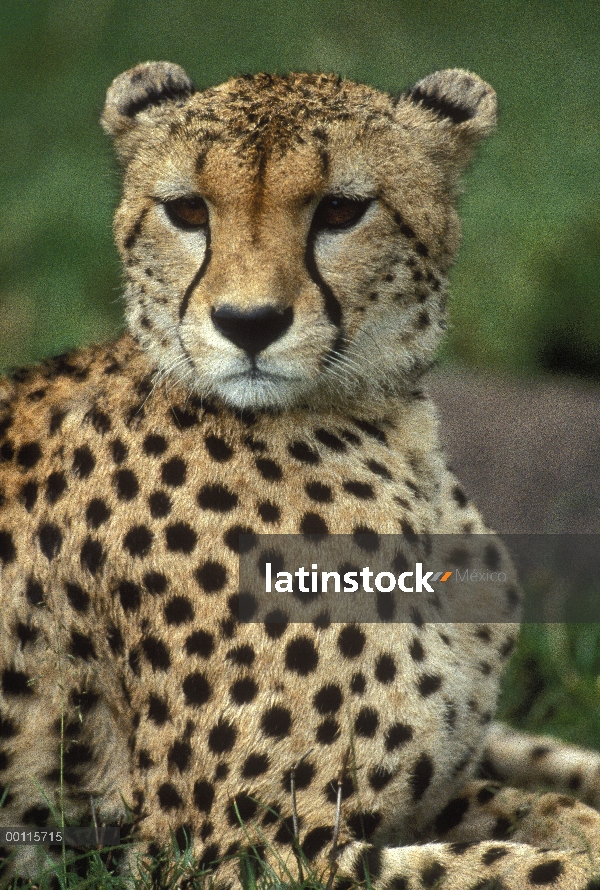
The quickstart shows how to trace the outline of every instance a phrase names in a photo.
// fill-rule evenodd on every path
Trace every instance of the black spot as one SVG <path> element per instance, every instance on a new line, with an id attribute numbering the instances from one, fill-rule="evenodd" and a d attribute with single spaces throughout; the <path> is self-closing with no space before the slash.
<path id="1" fill-rule="evenodd" d="M 100 697 L 97 693 L 90 691 L 84 691 L 72 690 L 70 696 L 70 700 L 74 707 L 78 709 L 83 713 L 88 713 L 98 702 Z"/>
<path id="2" fill-rule="evenodd" d="M 205 439 L 205 444 L 211 458 L 218 462 L 225 462 L 229 460 L 233 454 L 233 450 L 222 437 L 214 435 L 208 435 Z"/>
<path id="3" fill-rule="evenodd" d="M 282 738 L 290 734 L 292 719 L 290 711 L 286 708 L 279 706 L 273 706 L 262 714 L 261 721 L 261 729 L 264 735 L 274 738 Z"/>
<path id="4" fill-rule="evenodd" d="M 280 508 L 276 505 L 269 501 L 264 501 L 259 503 L 257 509 L 258 514 L 263 521 L 267 523 L 274 523 L 279 521 L 281 513 Z"/>
<path id="5" fill-rule="evenodd" d="M 72 742 L 65 747 L 63 758 L 64 766 L 68 769 L 73 769 L 90 762 L 93 756 L 93 752 L 89 746 L 85 744 L 77 742 Z"/>
<path id="6" fill-rule="evenodd" d="M 230 688 L 230 697 L 236 704 L 241 705 L 249 703 L 254 699 L 258 692 L 258 687 L 255 681 L 250 676 L 236 681 Z"/>
<path id="7" fill-rule="evenodd" d="M 141 601 L 141 593 L 139 585 L 130 581 L 121 581 L 118 588 L 120 601 L 123 609 L 126 611 L 134 611 L 139 609 Z"/>
<path id="8" fill-rule="evenodd" d="M 124 645 L 122 635 L 119 629 L 114 624 L 110 624 L 107 629 L 107 641 L 111 650 L 115 654 L 122 654 Z"/>
<path id="9" fill-rule="evenodd" d="M 197 655 L 203 658 L 209 658 L 214 649 L 214 639 L 212 634 L 203 630 L 197 630 L 190 635 L 186 640 L 185 649 L 187 655 Z"/>
<path id="10" fill-rule="evenodd" d="M 60 551 L 62 546 L 62 534 L 58 526 L 49 523 L 41 525 L 38 532 L 39 543 L 41 551 L 46 557 L 50 561 L 56 557 Z"/>
<path id="11" fill-rule="evenodd" d="M 149 635 L 141 639 L 141 647 L 147 659 L 154 670 L 167 670 L 170 666 L 171 661 L 167 647 L 162 641 L 152 635 Z"/>
<path id="12" fill-rule="evenodd" d="M 335 452 L 340 453 L 346 452 L 347 447 L 344 441 L 334 434 L 323 428 L 319 428 L 314 431 L 315 436 L 319 442 Z"/>
<path id="13" fill-rule="evenodd" d="M 246 758 L 241 771 L 242 778 L 254 778 L 267 772 L 269 768 L 269 758 L 267 754 L 252 754 Z"/>
<path id="14" fill-rule="evenodd" d="M 333 837 L 333 830 L 331 826 L 318 826 L 307 833 L 302 843 L 302 850 L 307 859 L 311 860 L 317 856 L 326 845 L 332 841 Z"/>
<path id="15" fill-rule="evenodd" d="M 16 558 L 17 553 L 11 533 L 7 531 L 0 531 L 0 559 L 5 564 L 11 564 Z"/>
<path id="16" fill-rule="evenodd" d="M 379 535 L 372 529 L 367 526 L 357 526 L 353 531 L 353 542 L 361 549 L 370 553 L 374 553 L 378 551 L 379 547 Z"/>
<path id="17" fill-rule="evenodd" d="M 228 529 L 223 538 L 226 545 L 235 553 L 244 553 L 250 551 L 256 544 L 257 538 L 252 528 L 237 524 Z M 240 534 L 245 536 L 243 541 L 240 540 Z"/>
<path id="18" fill-rule="evenodd" d="M 253 452 L 258 453 L 262 453 L 267 450 L 267 446 L 265 442 L 260 440 L 255 439 L 253 436 L 248 435 L 244 437 L 243 442 L 246 447 Z"/>
<path id="19" fill-rule="evenodd" d="M 273 460 L 266 458 L 257 458 L 255 463 L 258 470 L 262 477 L 267 481 L 273 482 L 281 480 L 283 473 L 281 467 Z"/>
<path id="20" fill-rule="evenodd" d="M 143 441 L 143 448 L 146 454 L 150 456 L 157 457 L 161 456 L 166 450 L 168 446 L 167 440 L 162 435 L 154 434 L 148 434 Z"/>
<path id="21" fill-rule="evenodd" d="M 168 754 L 168 764 L 171 766 L 176 766 L 180 772 L 184 772 L 188 768 L 191 755 L 191 745 L 186 741 L 176 740 L 173 744 Z"/>
<path id="22" fill-rule="evenodd" d="M 95 650 L 92 642 L 88 636 L 76 631 L 72 631 L 71 636 L 71 641 L 69 651 L 73 657 L 80 658 L 87 661 L 91 658 L 96 658 Z"/>
<path id="23" fill-rule="evenodd" d="M 226 658 L 234 663 L 234 664 L 242 666 L 250 666 L 254 663 L 255 655 L 253 648 L 249 645 L 245 644 L 232 649 L 227 653 Z"/>
<path id="24" fill-rule="evenodd" d="M 287 628 L 289 621 L 287 616 L 281 610 L 274 610 L 266 615 L 264 623 L 265 633 L 272 639 L 277 639 L 281 637 Z"/>
<path id="25" fill-rule="evenodd" d="M 63 495 L 67 488 L 67 482 L 63 472 L 52 472 L 49 476 L 46 482 L 46 498 L 49 503 L 54 504 Z"/>
<path id="26" fill-rule="evenodd" d="M 330 717 L 324 720 L 318 725 L 316 733 L 316 740 L 319 744 L 326 745 L 332 744 L 337 738 L 339 734 L 339 723 L 334 719 Z"/>
<path id="27" fill-rule="evenodd" d="M 2 688 L 5 694 L 10 695 L 31 695 L 33 692 L 33 687 L 27 674 L 23 672 L 7 668 L 2 675 Z"/>
<path id="28" fill-rule="evenodd" d="M 422 754 L 417 760 L 409 777 L 409 785 L 411 789 L 412 798 L 415 803 L 421 800 L 430 785 L 434 770 L 433 763 L 430 757 L 426 754 Z"/>
<path id="29" fill-rule="evenodd" d="M 151 547 L 153 539 L 153 534 L 147 526 L 143 525 L 131 527 L 124 537 L 123 542 L 125 548 L 133 557 L 142 557 L 148 554 Z"/>
<path id="30" fill-rule="evenodd" d="M 32 606 L 38 607 L 44 605 L 44 592 L 41 584 L 30 577 L 27 583 L 25 593 L 27 599 Z"/>
<path id="31" fill-rule="evenodd" d="M 143 578 L 143 582 L 148 592 L 154 595 L 160 595 L 167 589 L 167 578 L 161 573 L 152 571 L 145 574 Z"/>
<path id="32" fill-rule="evenodd" d="M 167 549 L 173 552 L 180 552 L 188 555 L 195 548 L 197 540 L 197 534 L 186 522 L 179 522 L 166 527 L 165 533 Z"/>
<path id="33" fill-rule="evenodd" d="M 417 685 L 418 690 L 421 696 L 426 697 L 436 692 L 442 686 L 442 678 L 438 675 L 423 674 L 418 680 Z"/>
<path id="34" fill-rule="evenodd" d="M 514 586 L 508 585 L 506 589 L 506 594 L 507 600 L 510 606 L 514 609 L 519 605 L 520 601 L 520 596 L 518 592 Z"/>
<path id="35" fill-rule="evenodd" d="M 308 511 L 302 517 L 299 530 L 303 535 L 323 536 L 328 534 L 328 527 L 324 519 L 319 514 Z"/>
<path id="36" fill-rule="evenodd" d="M 167 703 L 162 699 L 155 695 L 151 694 L 148 700 L 148 718 L 153 721 L 156 725 L 161 726 L 170 719 L 170 712 Z"/>
<path id="37" fill-rule="evenodd" d="M 468 504 L 468 500 L 463 490 L 457 485 L 455 485 L 452 490 L 452 495 L 459 507 L 463 508 Z"/>
<path id="38" fill-rule="evenodd" d="M 221 719 L 213 727 L 208 735 L 208 744 L 209 750 L 216 754 L 223 754 L 227 751 L 231 751 L 235 743 L 237 736 L 237 730 L 234 725 L 226 720 Z"/>
<path id="39" fill-rule="evenodd" d="M 369 460 L 365 462 L 365 466 L 372 472 L 385 480 L 390 481 L 393 479 L 392 475 L 386 466 L 372 459 Z"/>
<path id="40" fill-rule="evenodd" d="M 164 609 L 164 613 L 167 624 L 179 625 L 187 622 L 193 619 L 194 615 L 194 610 L 192 604 L 188 598 L 182 595 L 174 597 L 168 602 Z"/>
<path id="41" fill-rule="evenodd" d="M 72 608 L 76 611 L 81 612 L 85 612 L 89 606 L 90 596 L 78 585 L 73 583 L 65 582 L 65 588 L 68 600 Z"/>
<path id="42" fill-rule="evenodd" d="M 214 789 L 212 785 L 205 781 L 195 781 L 193 792 L 194 798 L 194 803 L 199 812 L 210 813 L 214 798 Z"/>
<path id="43" fill-rule="evenodd" d="M 320 454 L 303 441 L 299 440 L 290 444 L 288 449 L 291 456 L 299 462 L 311 465 L 317 465 L 320 461 Z"/>
<path id="44" fill-rule="evenodd" d="M 20 493 L 20 498 L 28 512 L 31 512 L 37 500 L 38 492 L 38 486 L 36 482 L 31 479 L 22 486 Z"/>
<path id="45" fill-rule="evenodd" d="M 86 519 L 89 525 L 95 529 L 107 521 L 111 514 L 111 512 L 105 501 L 99 498 L 95 498 L 90 501 L 86 510 Z"/>
<path id="46" fill-rule="evenodd" d="M 396 673 L 396 666 L 393 657 L 388 654 L 383 654 L 376 663 L 375 674 L 376 679 L 383 684 L 389 684 L 394 680 Z"/>
<path id="47" fill-rule="evenodd" d="M 435 820 L 435 824 L 436 832 L 441 836 L 447 833 L 461 823 L 462 819 L 469 808 L 470 803 L 468 797 L 459 797 L 451 800 L 437 816 Z"/>
<path id="48" fill-rule="evenodd" d="M 375 791 L 379 791 L 386 787 L 394 776 L 394 772 L 379 766 L 370 772 L 368 776 L 368 781 L 371 788 Z"/>
<path id="49" fill-rule="evenodd" d="M 10 718 L 6 718 L 0 717 L 0 738 L 11 738 L 18 734 L 19 730 L 16 724 Z"/>
<path id="50" fill-rule="evenodd" d="M 446 867 L 441 863 L 435 861 L 423 868 L 421 875 L 421 879 L 424 888 L 433 888 L 443 878 L 446 873 Z"/>
<path id="51" fill-rule="evenodd" d="M 509 851 L 506 847 L 497 846 L 491 847 L 482 855 L 482 863 L 485 865 L 490 865 L 507 855 L 508 855 Z"/>
<path id="52" fill-rule="evenodd" d="M 84 422 L 90 422 L 95 431 L 102 436 L 111 430 L 111 421 L 107 414 L 96 407 L 93 407 L 84 417 Z"/>
<path id="53" fill-rule="evenodd" d="M 8 462 L 12 460 L 14 456 L 14 444 L 10 441 L 5 441 L 0 448 L 0 462 Z"/>
<path id="54" fill-rule="evenodd" d="M 365 633 L 356 625 L 346 625 L 340 632 L 337 643 L 342 656 L 348 659 L 353 659 L 358 657 L 363 651 L 366 641 Z"/>
<path id="55" fill-rule="evenodd" d="M 117 496 L 120 500 L 129 501 L 137 496 L 139 489 L 139 484 L 136 475 L 132 470 L 126 469 L 122 469 L 117 471 L 114 478 L 114 482 L 117 492 Z"/>
<path id="56" fill-rule="evenodd" d="M 225 763 L 219 763 L 215 770 L 215 781 L 219 781 L 224 779 L 228 777 L 229 771 L 229 766 Z"/>
<path id="57" fill-rule="evenodd" d="M 255 817 L 258 805 L 251 797 L 246 794 L 240 794 L 233 799 L 227 808 L 227 815 L 230 826 L 240 826 L 240 820 L 242 824 Z"/>
<path id="58" fill-rule="evenodd" d="M 174 457 L 162 464 L 161 473 L 162 480 L 164 484 L 176 487 L 183 485 L 185 481 L 187 469 L 185 461 L 180 457 Z"/>
<path id="59" fill-rule="evenodd" d="M 410 645 L 409 650 L 411 658 L 415 661 L 418 662 L 422 661 L 425 657 L 425 652 L 423 647 L 420 641 L 417 637 L 414 637 Z"/>
<path id="60" fill-rule="evenodd" d="M 347 492 L 362 500 L 369 500 L 375 498 L 375 492 L 370 484 L 358 481 L 348 481 L 343 483 L 343 489 Z"/>
<path id="61" fill-rule="evenodd" d="M 377 713 L 373 708 L 367 707 L 362 707 L 355 720 L 354 726 L 357 735 L 367 738 L 373 738 L 376 732 L 379 722 L 379 718 Z"/>
<path id="62" fill-rule="evenodd" d="M 171 509 L 171 500 L 168 494 L 161 490 L 157 490 L 150 495 L 148 501 L 152 518 L 163 518 L 168 515 Z"/>
<path id="63" fill-rule="evenodd" d="M 224 565 L 220 563 L 209 560 L 195 570 L 194 576 L 202 589 L 207 593 L 214 593 L 222 590 L 226 583 L 227 579 L 227 573 Z"/>
<path id="64" fill-rule="evenodd" d="M 30 469 L 34 467 L 42 457 L 42 450 L 38 442 L 29 442 L 21 445 L 17 452 L 17 463 L 24 469 Z"/>
<path id="65" fill-rule="evenodd" d="M 353 422 L 365 433 L 383 444 L 387 444 L 386 434 L 377 426 L 363 419 L 353 418 Z"/>
<path id="66" fill-rule="evenodd" d="M 377 812 L 356 812 L 347 819 L 348 826 L 355 838 L 368 840 L 373 836 L 381 821 L 381 815 Z"/>
<path id="67" fill-rule="evenodd" d="M 558 859 L 553 859 L 533 867 L 528 873 L 528 880 L 530 884 L 535 886 L 546 885 L 554 883 L 559 876 L 563 874 L 564 870 L 564 864 Z"/>
<path id="68" fill-rule="evenodd" d="M 288 670 L 296 672 L 301 676 L 305 676 L 315 671 L 318 665 L 319 657 L 314 644 L 311 639 L 305 636 L 298 636 L 290 641 L 286 647 L 285 663 Z"/>
<path id="69" fill-rule="evenodd" d="M 332 489 L 328 485 L 324 485 L 323 483 L 316 481 L 317 482 L 306 483 L 305 490 L 309 498 L 319 503 L 330 503 L 333 499 Z"/>
<path id="70" fill-rule="evenodd" d="M 27 825 L 33 825 L 31 826 L 41 827 L 45 825 L 50 815 L 50 810 L 47 806 L 35 805 L 25 811 L 22 816 L 22 822 Z"/>
<path id="71" fill-rule="evenodd" d="M 327 714 L 336 713 L 341 706 L 343 699 L 342 691 L 338 685 L 330 684 L 322 687 L 313 698 L 313 704 L 318 713 L 323 714 Z"/>
<path id="72" fill-rule="evenodd" d="M 211 688 L 209 683 L 204 674 L 199 672 L 195 672 L 188 675 L 184 680 L 182 686 L 187 705 L 198 707 L 206 703 L 211 698 Z"/>
<path id="73" fill-rule="evenodd" d="M 199 421 L 196 413 L 184 410 L 173 406 L 171 409 L 171 413 L 174 424 L 181 430 L 189 429 L 196 425 L 198 425 Z"/>
<path id="74" fill-rule="evenodd" d="M 413 736 L 413 729 L 408 725 L 397 722 L 390 726 L 386 733 L 386 751 L 392 751 L 401 746 L 406 744 L 412 740 Z"/>
<path id="75" fill-rule="evenodd" d="M 101 543 L 88 536 L 82 546 L 80 554 L 80 560 L 82 567 L 86 567 L 92 575 L 96 575 L 104 562 L 105 556 Z"/>
<path id="76" fill-rule="evenodd" d="M 126 459 L 128 452 L 128 448 L 121 440 L 117 438 L 111 444 L 111 451 L 113 460 L 116 464 L 120 464 Z"/>
<path id="77" fill-rule="evenodd" d="M 237 506 L 239 500 L 237 494 L 231 491 L 224 486 L 217 484 L 203 486 L 198 495 L 198 504 L 202 509 L 211 510 L 217 512 L 229 512 Z"/>
<path id="78" fill-rule="evenodd" d="M 179 794 L 175 788 L 171 783 L 163 783 L 158 790 L 158 798 L 161 809 L 168 811 L 174 809 L 178 808 L 182 805 L 182 800 Z"/>
<path id="79" fill-rule="evenodd" d="M 16 632 L 22 647 L 31 642 L 35 642 L 38 636 L 38 630 L 30 625 L 19 621 L 16 628 Z"/>
<path id="80" fill-rule="evenodd" d="M 360 695 L 364 694 L 366 687 L 366 680 L 364 676 L 360 671 L 352 676 L 350 685 L 351 691 L 355 694 Z"/>

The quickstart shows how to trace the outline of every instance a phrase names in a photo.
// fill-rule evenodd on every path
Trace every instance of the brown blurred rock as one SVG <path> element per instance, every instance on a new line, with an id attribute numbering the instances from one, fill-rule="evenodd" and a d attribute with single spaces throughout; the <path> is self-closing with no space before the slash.
<path id="1" fill-rule="evenodd" d="M 600 533 L 600 387 L 569 380 L 521 382 L 516 378 L 483 377 L 461 369 L 436 369 L 429 379 L 428 387 L 438 407 L 441 437 L 454 470 L 492 528 L 505 533 Z"/>

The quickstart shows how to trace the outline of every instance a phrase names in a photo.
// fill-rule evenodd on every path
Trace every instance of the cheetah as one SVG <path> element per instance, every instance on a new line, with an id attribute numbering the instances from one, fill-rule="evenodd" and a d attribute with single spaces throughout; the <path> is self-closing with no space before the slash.
<path id="1" fill-rule="evenodd" d="M 312 622 L 240 620 L 239 560 L 265 534 L 402 536 L 409 548 L 417 535 L 482 535 L 489 531 L 444 460 L 423 379 L 445 328 L 448 273 L 460 240 L 454 198 L 475 147 L 495 127 L 496 95 L 479 77 L 461 70 L 439 71 L 396 97 L 329 75 L 245 76 L 200 92 L 174 63 L 145 63 L 123 73 L 110 86 L 102 119 L 123 167 L 123 196 L 115 217 L 115 238 L 125 267 L 128 332 L 109 345 L 86 347 L 0 381 L 0 513 L 2 825 L 51 825 L 58 811 L 73 825 L 90 825 L 92 804 L 105 824 L 130 825 L 136 855 L 154 855 L 172 834 L 223 887 L 237 885 L 239 853 L 260 839 L 267 864 L 285 877 L 300 854 L 341 889 L 366 881 L 378 888 L 598 888 L 600 860 L 600 756 L 511 732 L 493 722 L 500 674 L 516 638 L 519 599 L 509 559 L 499 543 L 494 552 L 509 579 L 495 590 L 502 618 L 489 624 L 437 623 L 415 608 L 409 622 L 333 622 L 325 612 Z M 40 849 L 22 846 L 6 860 L 2 880 L 37 874 Z M 576 774 L 583 803 L 561 793 Z M 554 781 L 555 794 L 525 790 L 534 781 Z"/>

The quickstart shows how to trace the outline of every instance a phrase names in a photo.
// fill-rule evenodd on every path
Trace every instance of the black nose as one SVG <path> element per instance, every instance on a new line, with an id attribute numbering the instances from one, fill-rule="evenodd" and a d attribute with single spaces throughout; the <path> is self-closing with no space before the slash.
<path id="1" fill-rule="evenodd" d="M 272 343 L 281 337 L 291 325 L 293 320 L 293 308 L 289 307 L 283 310 L 267 306 L 244 312 L 232 307 L 225 306 L 219 309 L 212 309 L 211 316 L 214 325 L 224 336 L 237 346 L 244 350 L 249 356 L 254 357 Z"/>

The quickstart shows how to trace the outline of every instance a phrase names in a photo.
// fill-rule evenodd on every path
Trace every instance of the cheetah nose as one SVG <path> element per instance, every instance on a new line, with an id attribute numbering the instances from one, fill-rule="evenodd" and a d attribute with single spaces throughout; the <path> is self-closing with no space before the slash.
<path id="1" fill-rule="evenodd" d="M 286 332 L 293 322 L 293 308 L 289 307 L 284 310 L 278 309 L 271 306 L 265 306 L 245 312 L 229 306 L 224 306 L 218 309 L 211 309 L 211 316 L 213 323 L 220 333 L 237 346 L 245 351 L 249 356 L 254 357 Z"/>

